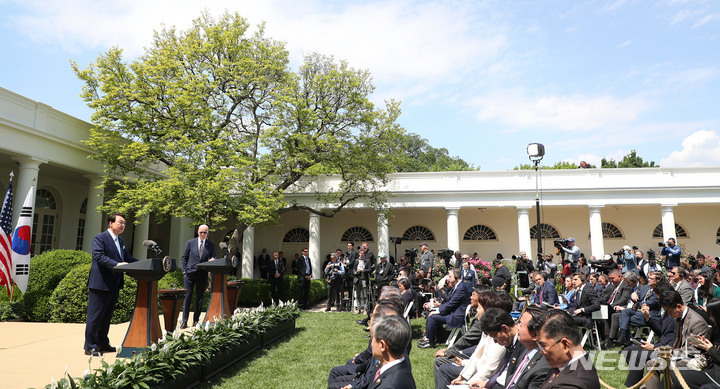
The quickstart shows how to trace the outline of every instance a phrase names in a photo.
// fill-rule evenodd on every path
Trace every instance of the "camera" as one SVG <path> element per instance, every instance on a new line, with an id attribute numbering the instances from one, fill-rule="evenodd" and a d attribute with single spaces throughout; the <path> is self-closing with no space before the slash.
<path id="1" fill-rule="evenodd" d="M 662 248 L 665 247 L 665 243 L 663 242 L 658 242 L 658 246 Z"/>
<path id="2" fill-rule="evenodd" d="M 693 268 L 693 269 L 697 267 L 697 258 L 694 256 L 691 255 L 687 257 L 688 262 L 691 268 Z"/>
<path id="3" fill-rule="evenodd" d="M 553 242 L 554 246 L 557 248 L 563 247 L 567 248 L 569 247 L 568 242 L 566 239 L 555 239 Z"/>
<path id="4" fill-rule="evenodd" d="M 624 249 L 623 251 L 622 249 L 612 253 L 613 255 L 618 256 L 623 256 L 624 254 Z"/>
<path id="5" fill-rule="evenodd" d="M 447 248 L 438 251 L 438 257 L 445 259 L 449 259 L 453 257 L 454 255 L 454 250 L 452 250 Z"/>
<path id="6" fill-rule="evenodd" d="M 326 275 L 326 280 L 329 282 L 337 278 L 339 278 L 339 273 L 338 273 L 341 267 L 342 266 L 340 262 L 338 262 L 332 263 L 332 262 L 327 265 L 329 267 L 328 271 Z"/>
<path id="7" fill-rule="evenodd" d="M 653 260 L 655 260 L 655 252 L 652 250 L 647 250 L 646 253 L 648 257 L 648 261 Z"/>

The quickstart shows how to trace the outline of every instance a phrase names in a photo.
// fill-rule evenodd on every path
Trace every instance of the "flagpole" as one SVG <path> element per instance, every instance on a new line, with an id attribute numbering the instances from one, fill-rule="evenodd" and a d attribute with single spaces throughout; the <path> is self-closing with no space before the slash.
<path id="1" fill-rule="evenodd" d="M 14 301 L 13 300 L 13 297 L 15 286 L 14 282 L 12 282 L 11 292 L 10 297 L 10 302 Z"/>

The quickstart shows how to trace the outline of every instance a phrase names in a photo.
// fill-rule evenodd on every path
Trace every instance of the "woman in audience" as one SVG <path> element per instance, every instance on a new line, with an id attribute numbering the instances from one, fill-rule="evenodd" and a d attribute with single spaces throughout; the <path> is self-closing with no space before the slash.
<path id="1" fill-rule="evenodd" d="M 575 292 L 575 288 L 572 285 L 572 278 L 566 276 L 563 288 L 563 294 L 559 298 L 560 303 L 557 306 L 557 308 L 562 309 L 567 309 L 567 305 L 572 298 Z"/>
<path id="2" fill-rule="evenodd" d="M 398 286 L 401 292 L 401 297 L 405 303 L 405 307 L 407 310 L 408 305 L 413 305 L 413 308 L 410 309 L 409 317 L 414 317 L 415 308 L 413 303 L 414 299 L 413 297 L 413 293 L 409 279 L 405 277 L 398 278 Z"/>
<path id="3" fill-rule="evenodd" d="M 696 271 L 698 279 L 698 285 L 695 291 L 695 299 L 699 308 L 705 309 L 708 303 L 708 301 L 714 297 L 720 297 L 720 288 L 713 284 L 711 275 L 707 273 Z"/>
<path id="4" fill-rule="evenodd" d="M 585 275 L 585 276 L 587 280 L 589 275 L 591 271 L 591 267 L 587 264 L 587 260 L 584 256 L 580 256 L 578 259 L 578 267 L 577 272 Z"/>

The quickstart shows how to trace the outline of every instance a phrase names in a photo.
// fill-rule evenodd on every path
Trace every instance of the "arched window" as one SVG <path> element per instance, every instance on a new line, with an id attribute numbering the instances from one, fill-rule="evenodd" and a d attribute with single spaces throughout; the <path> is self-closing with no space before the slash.
<path id="1" fill-rule="evenodd" d="M 435 239 L 434 234 L 427 228 L 423 226 L 417 225 L 409 228 L 405 231 L 402 237 L 403 240 L 426 241 L 434 241 Z"/>
<path id="2" fill-rule="evenodd" d="M 560 235 L 556 228 L 553 227 L 553 226 L 541 223 L 541 232 L 540 236 L 544 239 L 559 239 Z M 538 235 L 537 231 L 539 227 L 536 225 L 530 228 L 530 233 L 531 239 L 537 239 Z"/>
<path id="3" fill-rule="evenodd" d="M 288 243 L 300 243 L 309 242 L 309 230 L 301 227 L 297 227 L 290 230 L 286 233 L 283 239 L 283 242 Z"/>
<path id="4" fill-rule="evenodd" d="M 624 237 L 622 232 L 615 224 L 603 222 L 602 225 L 602 232 L 603 238 L 622 238 Z M 591 233 L 588 233 L 588 239 L 592 238 L 591 237 Z"/>
<path id="5" fill-rule="evenodd" d="M 497 235 L 490 227 L 483 225 L 478 224 L 471 227 L 465 232 L 463 240 L 497 240 Z"/>
<path id="6" fill-rule="evenodd" d="M 84 234 L 85 224 L 87 209 L 87 197 L 81 205 L 78 222 L 78 226 L 76 242 L 76 250 L 82 250 L 83 240 Z"/>
<path id="7" fill-rule="evenodd" d="M 352 227 L 345 231 L 341 238 L 341 242 L 356 241 L 361 241 L 359 242 L 368 241 L 373 241 L 372 234 L 366 229 L 362 227 L 356 226 L 357 227 Z"/>
<path id="8" fill-rule="evenodd" d="M 58 216 L 57 203 L 55 197 L 52 192 L 46 189 L 39 189 L 36 191 L 35 206 L 35 211 L 33 219 L 31 250 L 32 255 L 36 255 L 53 248 L 55 241 L 55 223 Z"/>
<path id="9" fill-rule="evenodd" d="M 681 226 L 679 224 L 675 223 L 675 238 L 688 237 L 686 230 Z M 663 231 L 662 224 L 659 224 L 659 225 L 655 227 L 652 237 L 654 238 L 658 238 L 663 239 Z"/>

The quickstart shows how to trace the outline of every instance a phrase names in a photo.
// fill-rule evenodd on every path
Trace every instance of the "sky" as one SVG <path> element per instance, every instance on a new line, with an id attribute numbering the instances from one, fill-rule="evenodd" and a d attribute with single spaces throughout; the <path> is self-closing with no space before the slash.
<path id="1" fill-rule="evenodd" d="M 91 111 L 79 97 L 82 85 L 72 71 L 70 60 L 84 68 L 112 46 L 122 47 L 128 62 L 138 58 L 151 41 L 153 32 L 167 25 L 186 30 L 204 9 L 216 17 L 225 11 L 238 12 L 254 26 L 264 22 L 267 36 L 285 42 L 295 69 L 301 64 L 304 55 L 315 52 L 348 61 L 350 66 L 371 71 L 376 89 L 371 98 L 377 105 L 391 98 L 402 102 L 400 123 L 406 130 L 422 135 L 433 147 L 443 147 L 484 171 L 507 170 L 529 162 L 526 151 L 528 143 L 543 143 L 547 152 L 542 164 L 585 161 L 598 165 L 602 157 L 619 160 L 633 149 L 645 160 L 667 167 L 720 166 L 720 2 L 715 0 L 600 1 L 506 0 L 475 1 L 407 0 L 358 1 L 130 0 L 68 0 L 61 2 L 46 0 L 0 0 L 0 86 L 89 122 Z"/>

